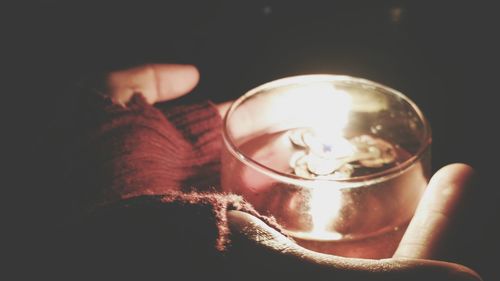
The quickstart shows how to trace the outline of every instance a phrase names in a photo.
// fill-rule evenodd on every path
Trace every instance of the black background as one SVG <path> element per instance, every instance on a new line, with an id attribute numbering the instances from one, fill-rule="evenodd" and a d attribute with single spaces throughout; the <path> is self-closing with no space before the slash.
<path id="1" fill-rule="evenodd" d="M 16 88 L 7 94 L 15 97 L 14 139 L 25 153 L 19 153 L 13 163 L 22 168 L 20 178 L 27 181 L 26 190 L 42 204 L 32 204 L 43 220 L 36 219 L 28 236 L 50 227 L 64 210 L 59 179 L 61 174 L 59 158 L 71 131 L 75 102 L 73 87 L 78 79 L 92 73 L 122 68 L 148 62 L 188 63 L 197 65 L 201 73 L 201 82 L 189 99 L 208 98 L 220 102 L 237 98 L 246 91 L 265 82 L 291 75 L 317 73 L 345 74 L 373 80 L 399 90 L 415 101 L 427 116 L 433 128 L 432 162 L 434 171 L 446 164 L 457 162 L 469 163 L 478 171 L 479 179 L 463 221 L 472 221 L 464 231 L 466 237 L 460 244 L 462 254 L 455 260 L 476 269 L 488 280 L 500 278 L 494 267 L 498 245 L 499 187 L 493 179 L 498 161 L 498 144 L 494 136 L 498 127 L 498 108 L 496 104 L 498 50 L 494 42 L 499 33 L 493 7 L 477 1 L 462 3 L 455 1 L 252 1 L 105 1 L 101 3 L 57 0 L 14 4 L 5 8 L 4 26 L 8 29 L 4 42 L 7 67 Z"/>

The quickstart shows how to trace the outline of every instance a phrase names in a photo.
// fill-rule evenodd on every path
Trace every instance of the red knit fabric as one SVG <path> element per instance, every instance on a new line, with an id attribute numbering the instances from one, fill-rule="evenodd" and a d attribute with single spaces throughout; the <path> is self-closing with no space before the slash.
<path id="1" fill-rule="evenodd" d="M 226 210 L 240 210 L 248 212 L 278 229 L 280 228 L 273 219 L 259 215 L 254 209 L 239 196 L 218 193 L 221 139 L 220 135 L 221 119 L 216 109 L 210 102 L 188 105 L 172 105 L 166 104 L 155 107 L 147 104 L 141 94 L 136 94 L 125 107 L 114 104 L 107 98 L 99 98 L 90 103 L 83 126 L 84 130 L 81 163 L 76 173 L 80 191 L 78 197 L 83 199 L 80 205 L 98 214 L 100 210 L 112 208 L 122 209 L 133 208 L 139 201 L 133 199 L 148 196 L 159 196 L 161 204 L 166 204 L 174 208 L 181 208 L 187 219 L 194 215 L 213 222 L 216 233 L 213 244 L 218 251 L 224 249 L 228 241 L 228 229 L 226 219 Z M 199 233 L 191 235 L 203 235 L 203 228 Z M 172 212 L 163 214 L 168 217 Z"/>
<path id="2" fill-rule="evenodd" d="M 94 171 L 100 187 L 95 199 L 98 202 L 108 202 L 140 195 L 162 194 L 169 191 L 187 189 L 197 184 L 192 179 L 202 167 L 211 170 L 217 169 L 217 162 L 220 146 L 216 130 L 220 129 L 220 118 L 215 110 L 210 110 L 208 104 L 201 106 L 185 107 L 183 111 L 185 115 L 189 111 L 190 118 L 182 118 L 183 114 L 179 112 L 172 120 L 167 120 L 161 111 L 147 104 L 141 95 L 135 95 L 125 107 L 113 104 L 106 104 L 103 113 L 88 130 L 86 135 L 88 154 L 92 159 Z M 200 126 L 197 122 L 203 118 L 204 123 Z M 182 127 L 183 131 L 176 128 Z"/>

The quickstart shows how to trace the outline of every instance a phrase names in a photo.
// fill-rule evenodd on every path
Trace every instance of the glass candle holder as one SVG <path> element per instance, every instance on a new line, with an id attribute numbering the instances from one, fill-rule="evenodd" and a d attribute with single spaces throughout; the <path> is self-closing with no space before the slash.
<path id="1" fill-rule="evenodd" d="M 429 180 L 431 132 L 429 124 L 419 108 L 408 97 L 393 89 L 368 80 L 346 76 L 332 75 L 306 75 L 286 78 L 267 83 L 251 90 L 235 101 L 224 117 L 221 181 L 223 190 L 241 195 L 263 214 L 275 217 L 285 230 L 298 244 L 315 251 L 349 257 L 370 258 L 384 258 L 392 256 Z"/>

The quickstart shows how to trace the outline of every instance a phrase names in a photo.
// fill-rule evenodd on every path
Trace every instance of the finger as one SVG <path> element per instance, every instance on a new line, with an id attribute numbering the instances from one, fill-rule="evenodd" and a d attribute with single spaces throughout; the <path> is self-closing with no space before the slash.
<path id="1" fill-rule="evenodd" d="M 150 67 L 152 67 L 156 76 L 156 79 L 158 95 L 155 102 L 167 101 L 179 97 L 188 93 L 198 84 L 199 78 L 199 73 L 196 67 L 192 65 L 170 64 L 155 64 Z"/>
<path id="2" fill-rule="evenodd" d="M 347 258 L 317 253 L 306 249 L 299 246 L 257 218 L 244 212 L 234 211 L 229 211 L 227 215 L 230 229 L 232 234 L 231 238 L 232 242 L 230 250 L 227 254 L 231 269 L 238 273 L 238 277 L 245 276 L 249 280 L 253 280 L 259 276 L 287 278 L 294 280 L 369 280 L 373 281 L 382 280 L 422 280 L 426 277 L 430 280 L 482 280 L 475 272 L 466 267 L 456 264 L 444 262 L 426 260 L 394 259 L 376 260 Z"/>
<path id="3" fill-rule="evenodd" d="M 140 92 L 145 98 L 148 103 L 152 104 L 158 102 L 170 100 L 188 93 L 195 87 L 199 79 L 199 73 L 195 66 L 190 65 L 170 64 L 150 64 L 110 73 L 107 80 L 109 93 L 114 102 L 121 104 L 126 104 L 134 93 Z"/>
<path id="4" fill-rule="evenodd" d="M 451 233 L 448 233 L 452 218 L 457 215 L 463 205 L 466 193 L 473 187 L 472 181 L 474 172 L 472 168 L 464 164 L 453 164 L 440 169 L 431 179 L 427 188 L 407 229 L 393 257 L 436 259 L 444 255 L 444 249 L 441 247 L 443 243 Z"/>

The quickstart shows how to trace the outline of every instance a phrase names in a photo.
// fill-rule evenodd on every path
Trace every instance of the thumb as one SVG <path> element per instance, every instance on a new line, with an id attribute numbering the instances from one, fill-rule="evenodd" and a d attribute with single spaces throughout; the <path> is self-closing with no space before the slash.
<path id="1" fill-rule="evenodd" d="M 464 164 L 453 164 L 442 168 L 432 177 L 413 217 L 393 257 L 433 259 L 439 259 L 447 255 L 445 244 L 459 234 L 451 232 L 452 221 L 459 219 L 461 212 L 466 207 L 465 200 L 474 186 L 474 172 L 472 168 Z"/>
<path id="2" fill-rule="evenodd" d="M 152 104 L 158 102 L 174 99 L 190 92 L 197 84 L 199 80 L 199 73 L 195 66 L 191 65 L 171 64 L 149 64 L 123 70 L 112 72 L 107 76 L 107 84 L 110 96 L 115 103 L 126 104 L 133 94 L 139 92 L 144 96 L 148 103 Z"/>

